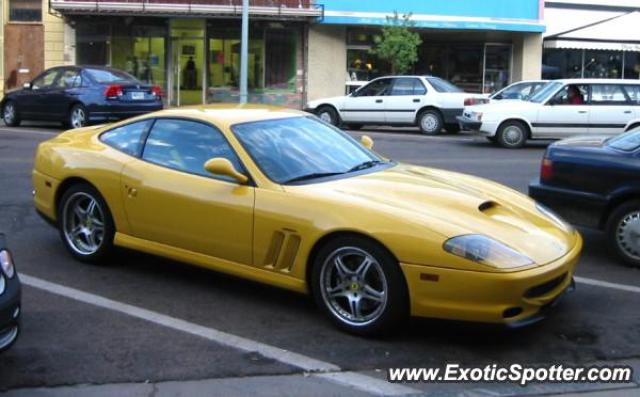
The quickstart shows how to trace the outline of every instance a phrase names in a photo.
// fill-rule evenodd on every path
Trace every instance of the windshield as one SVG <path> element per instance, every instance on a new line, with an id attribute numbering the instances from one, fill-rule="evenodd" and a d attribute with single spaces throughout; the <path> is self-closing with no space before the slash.
<path id="1" fill-rule="evenodd" d="M 540 83 L 519 83 L 511 85 L 493 94 L 490 98 L 503 99 L 510 99 L 529 100 L 530 97 L 544 87 L 547 83 L 538 82 Z"/>
<path id="2" fill-rule="evenodd" d="M 528 99 L 530 102 L 541 103 L 547 99 L 551 95 L 555 93 L 563 84 L 559 82 L 553 82 L 549 83 L 542 88 L 536 92 Z"/>
<path id="3" fill-rule="evenodd" d="M 640 128 L 637 128 L 628 132 L 615 137 L 611 138 L 607 141 L 607 146 L 620 150 L 625 151 L 634 151 L 640 148 Z"/>
<path id="4" fill-rule="evenodd" d="M 120 71 L 104 69 L 85 69 L 85 72 L 96 82 L 102 84 L 106 84 L 121 81 L 131 80 L 136 81 L 135 77 L 132 76 L 124 72 Z"/>
<path id="5" fill-rule="evenodd" d="M 440 78 L 434 77 L 427 77 L 427 80 L 431 85 L 437 92 L 446 93 L 458 93 L 463 92 L 463 90 L 449 82 Z"/>
<path id="6" fill-rule="evenodd" d="M 345 133 L 314 118 L 306 117 L 289 118 L 245 123 L 232 126 L 232 130 L 245 149 L 265 175 L 273 181 L 280 184 L 318 177 L 347 173 L 362 169 L 360 165 L 369 168 L 381 162 L 381 158 L 364 147 Z"/>

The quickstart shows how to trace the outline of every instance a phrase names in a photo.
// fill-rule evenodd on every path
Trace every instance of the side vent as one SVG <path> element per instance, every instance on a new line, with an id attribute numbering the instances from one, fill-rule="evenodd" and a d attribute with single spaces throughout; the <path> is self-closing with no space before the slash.
<path id="1" fill-rule="evenodd" d="M 284 229 L 279 231 L 275 231 L 264 262 L 264 267 L 271 270 L 276 270 L 287 273 L 291 271 L 300 246 L 301 238 L 294 230 Z"/>

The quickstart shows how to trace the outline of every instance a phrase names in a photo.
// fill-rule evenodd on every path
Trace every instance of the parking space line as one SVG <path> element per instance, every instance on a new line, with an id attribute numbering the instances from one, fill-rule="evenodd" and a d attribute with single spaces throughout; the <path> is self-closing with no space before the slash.
<path id="1" fill-rule="evenodd" d="M 404 386 L 392 384 L 370 376 L 346 372 L 340 372 L 341 368 L 337 365 L 256 341 L 176 318 L 160 313 L 110 299 L 21 273 L 20 278 L 24 285 L 88 304 L 114 311 L 169 328 L 203 338 L 222 345 L 247 352 L 255 352 L 284 364 L 299 368 L 306 372 L 312 372 L 333 373 L 322 378 L 338 384 L 349 386 L 359 390 L 377 395 L 390 395 L 397 396 L 415 394 L 417 390 Z M 377 388 L 372 386 L 377 384 Z"/>
<path id="2" fill-rule="evenodd" d="M 621 284 L 603 281 L 599 280 L 575 276 L 574 278 L 576 282 L 596 286 L 607 288 L 616 289 L 622 291 L 640 293 L 640 287 L 625 284 Z"/>

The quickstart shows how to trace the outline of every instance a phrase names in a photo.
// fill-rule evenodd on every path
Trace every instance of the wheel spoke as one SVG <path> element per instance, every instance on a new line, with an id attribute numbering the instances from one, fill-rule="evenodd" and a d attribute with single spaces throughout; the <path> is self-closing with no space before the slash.
<path id="1" fill-rule="evenodd" d="M 367 256 L 365 257 L 364 257 L 362 262 L 358 267 L 355 272 L 358 277 L 362 280 L 364 280 L 368 271 L 369 271 L 373 262 L 371 258 Z"/>
<path id="2" fill-rule="evenodd" d="M 338 272 L 338 276 L 343 280 L 347 277 L 352 274 L 352 271 L 348 269 L 346 265 L 342 262 L 342 258 L 339 256 L 337 256 L 334 261 L 335 267 Z"/>
<path id="3" fill-rule="evenodd" d="M 361 300 L 357 298 L 350 298 L 349 301 L 349 306 L 351 315 L 353 319 L 358 319 L 362 317 L 361 308 L 361 303 L 360 305 Z"/>
<path id="4" fill-rule="evenodd" d="M 75 205 L 73 209 L 73 213 L 77 216 L 79 220 L 84 220 L 84 219 L 86 216 L 86 211 L 79 206 L 81 205 Z"/>
<path id="5" fill-rule="evenodd" d="M 384 292 L 378 291 L 368 285 L 365 285 L 362 290 L 362 294 L 363 298 L 369 299 L 369 300 L 377 302 L 382 302 L 384 298 Z"/>
<path id="6" fill-rule="evenodd" d="M 342 297 L 346 297 L 348 292 L 346 286 L 347 285 L 343 282 L 335 286 L 335 287 L 327 289 L 327 293 L 330 298 Z"/>
<path id="7" fill-rule="evenodd" d="M 89 203 L 86 210 L 86 214 L 90 217 L 92 218 L 94 214 L 94 211 L 96 207 L 96 201 L 92 199 Z"/>

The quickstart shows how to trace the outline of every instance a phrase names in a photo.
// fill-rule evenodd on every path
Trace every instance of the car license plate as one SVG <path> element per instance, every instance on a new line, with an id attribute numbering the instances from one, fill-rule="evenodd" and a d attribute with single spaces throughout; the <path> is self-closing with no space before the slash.
<path id="1" fill-rule="evenodd" d="M 144 92 L 132 92 L 131 94 L 131 98 L 134 100 L 140 100 L 144 99 Z"/>

